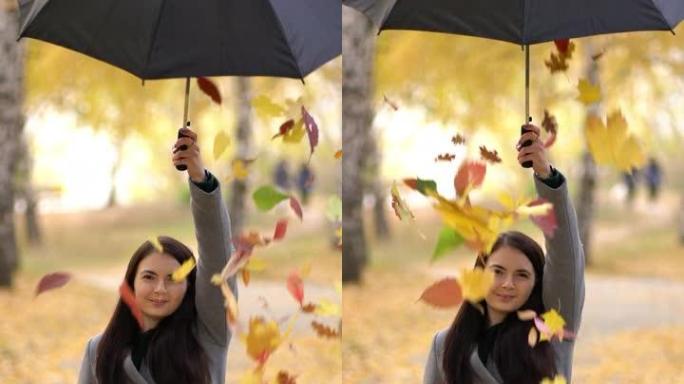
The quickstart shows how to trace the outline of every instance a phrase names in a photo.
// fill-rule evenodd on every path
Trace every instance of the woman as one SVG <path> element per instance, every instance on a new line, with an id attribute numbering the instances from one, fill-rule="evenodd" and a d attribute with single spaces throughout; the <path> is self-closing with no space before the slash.
<path id="1" fill-rule="evenodd" d="M 558 226 L 553 237 L 546 237 L 547 252 L 546 259 L 540 246 L 530 238 L 518 232 L 507 232 L 500 235 L 489 254 L 478 260 L 476 265 L 492 271 L 495 277 L 494 284 L 482 302 L 483 314 L 467 301 L 461 306 L 450 328 L 437 333 L 433 340 L 424 375 L 424 384 L 468 384 L 472 383 L 495 384 L 539 384 L 543 378 L 563 375 L 570 383 L 574 343 L 572 340 L 541 342 L 530 348 L 527 339 L 534 321 L 523 321 L 517 318 L 517 310 L 531 309 L 540 314 L 552 308 L 558 311 L 566 322 L 565 328 L 576 334 L 579 327 L 584 299 L 584 257 L 574 209 L 570 201 L 564 176 L 551 166 L 539 136 L 539 127 L 528 125 L 529 132 L 522 134 L 517 146 L 519 163 L 532 161 L 535 174 L 535 183 L 538 194 L 553 204 Z M 521 145 L 529 140 L 533 143 L 527 146 Z"/>
<path id="2" fill-rule="evenodd" d="M 219 289 L 210 282 L 212 275 L 221 271 L 231 253 L 230 222 L 217 179 L 204 169 L 196 141 L 197 135 L 186 127 L 181 132 L 188 137 L 180 137 L 174 146 L 173 164 L 187 166 L 192 202 L 192 211 L 200 257 L 196 267 L 183 281 L 175 282 L 169 277 L 184 261 L 195 257 L 186 246 L 172 238 L 160 236 L 158 240 L 162 248 L 160 253 L 148 240 L 138 248 L 129 262 L 124 279 L 133 290 L 136 303 L 142 314 L 143 323 L 142 330 L 126 304 L 120 299 L 104 332 L 88 341 L 79 377 L 79 384 L 112 384 L 127 383 L 144 384 L 189 383 L 207 384 L 224 383 L 227 350 L 231 335 L 226 322 L 223 297 Z M 231 280 L 231 288 L 236 292 L 235 282 Z"/>

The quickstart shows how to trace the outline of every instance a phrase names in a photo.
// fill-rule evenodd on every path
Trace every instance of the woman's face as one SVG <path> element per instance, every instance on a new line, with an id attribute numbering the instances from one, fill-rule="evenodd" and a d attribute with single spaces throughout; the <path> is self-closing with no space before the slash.
<path id="1" fill-rule="evenodd" d="M 531 293 L 535 283 L 535 276 L 532 264 L 528 258 L 520 251 L 514 248 L 507 246 L 502 246 L 489 256 L 486 263 L 486 268 L 494 273 L 495 279 L 492 287 L 485 298 L 488 308 L 492 325 L 502 321 L 505 316 L 510 313 L 519 309 L 528 299 Z"/>
<path id="2" fill-rule="evenodd" d="M 161 320 L 175 311 L 180 305 L 187 289 L 187 279 L 180 282 L 171 281 L 171 275 L 180 265 L 178 261 L 170 255 L 154 252 L 146 257 L 139 263 L 134 280 L 134 289 L 136 302 L 143 315 L 145 325 L 144 330 L 154 328 Z"/>

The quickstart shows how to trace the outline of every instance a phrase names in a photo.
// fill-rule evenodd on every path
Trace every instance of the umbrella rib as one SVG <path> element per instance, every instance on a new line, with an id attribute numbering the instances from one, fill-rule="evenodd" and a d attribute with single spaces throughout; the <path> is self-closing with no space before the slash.
<path id="1" fill-rule="evenodd" d="M 162 0 L 162 2 L 157 18 L 154 29 L 147 52 L 147 56 L 142 70 L 143 79 L 147 77 L 147 73 L 149 62 L 151 58 L 154 44 L 158 33 L 160 21 L 166 4 L 166 0 Z"/>
<path id="2" fill-rule="evenodd" d="M 270 0 L 267 1 L 267 2 L 272 11 L 273 14 L 276 20 L 282 36 L 283 40 L 284 40 L 294 62 L 294 64 L 302 82 L 304 82 L 304 78 L 303 74 L 296 57 L 293 51 L 289 41 L 288 41 L 286 33 L 278 14 L 272 4 Z"/>
<path id="3" fill-rule="evenodd" d="M 670 25 L 669 21 L 666 19 L 661 9 L 657 5 L 655 0 L 651 0 L 651 2 L 653 5 L 653 6 L 657 11 L 664 23 L 672 33 L 673 34 L 675 34 L 673 25 Z"/>

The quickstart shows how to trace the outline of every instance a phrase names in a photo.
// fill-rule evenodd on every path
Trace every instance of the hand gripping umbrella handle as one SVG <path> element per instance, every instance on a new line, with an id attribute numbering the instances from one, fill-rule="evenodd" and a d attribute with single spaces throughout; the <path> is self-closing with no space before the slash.
<path id="1" fill-rule="evenodd" d="M 527 168 L 531 168 L 533 165 L 533 161 L 529 160 L 522 163 L 522 167 Z M 521 128 L 521 135 L 532 130 L 527 128 L 527 125 L 522 125 Z M 521 147 L 526 147 L 532 144 L 532 140 L 527 140 L 521 144 Z M 531 118 L 529 120 L 531 123 Z"/>

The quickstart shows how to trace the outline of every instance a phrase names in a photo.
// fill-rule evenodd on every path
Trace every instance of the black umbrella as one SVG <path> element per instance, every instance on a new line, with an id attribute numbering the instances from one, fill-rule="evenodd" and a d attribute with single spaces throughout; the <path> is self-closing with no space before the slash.
<path id="1" fill-rule="evenodd" d="M 341 54 L 341 8 L 339 0 L 196 0 L 175 1 L 153 0 L 19 0 L 21 20 L 19 38 L 30 37 L 66 47 L 123 69 L 142 79 L 186 78 L 185 106 L 183 126 L 187 123 L 187 111 L 190 77 L 211 76 L 270 76 L 302 79 L 312 71 Z"/>
<path id="2" fill-rule="evenodd" d="M 684 0 L 343 0 L 344 4 L 354 8 L 367 15 L 380 30 L 410 30 L 440 32 L 481 37 L 510 42 L 524 46 L 525 56 L 525 123 L 529 122 L 529 45 L 548 41 L 619 32 L 655 30 L 672 30 L 684 17 Z"/>

